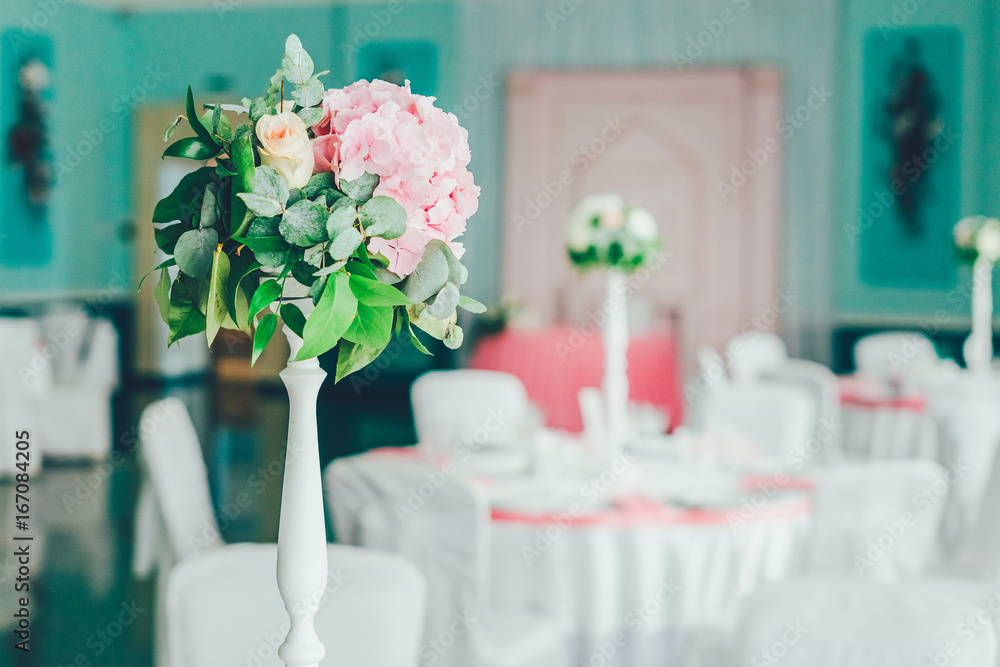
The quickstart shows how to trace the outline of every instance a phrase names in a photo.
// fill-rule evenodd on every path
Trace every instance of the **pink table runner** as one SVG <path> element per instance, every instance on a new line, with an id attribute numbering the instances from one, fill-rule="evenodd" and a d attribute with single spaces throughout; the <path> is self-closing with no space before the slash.
<path id="1" fill-rule="evenodd" d="M 584 387 L 600 387 L 603 375 L 603 345 L 599 332 L 581 333 L 579 328 L 561 326 L 537 330 L 513 330 L 483 339 L 473 353 L 469 366 L 476 369 L 504 371 L 515 375 L 525 384 L 529 398 L 544 411 L 547 427 L 580 433 L 583 427 L 578 401 L 578 391 Z M 675 340 L 669 332 L 632 337 L 628 353 L 628 369 L 631 401 L 653 404 L 670 416 L 670 430 L 682 423 L 684 404 Z"/>

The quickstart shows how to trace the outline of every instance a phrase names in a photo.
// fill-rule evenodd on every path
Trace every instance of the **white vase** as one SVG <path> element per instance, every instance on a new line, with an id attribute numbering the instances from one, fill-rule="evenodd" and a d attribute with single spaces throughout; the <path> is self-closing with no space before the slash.
<path id="1" fill-rule="evenodd" d="M 628 411 L 629 399 L 629 388 L 627 372 L 627 353 L 629 342 L 627 303 L 627 279 L 622 271 L 615 269 L 608 269 L 606 279 L 606 297 L 605 306 L 607 310 L 604 326 L 603 339 L 605 354 L 603 388 L 606 412 L 605 418 L 608 455 L 611 459 L 618 455 L 625 446 L 629 433 Z"/>
<path id="2" fill-rule="evenodd" d="M 978 258 L 973 267 L 972 312 L 972 330 L 963 347 L 967 368 L 978 374 L 986 374 L 990 372 L 993 355 L 992 332 L 993 301 L 992 286 L 992 277 L 993 263 L 983 258 Z"/>
<path id="3" fill-rule="evenodd" d="M 320 388 L 326 377 L 316 358 L 294 362 L 303 341 L 282 323 L 290 348 L 289 361 L 280 376 L 289 394 L 289 423 L 281 501 L 277 556 L 277 579 L 280 593 L 290 618 L 290 629 L 278 652 L 286 667 L 317 667 L 326 650 L 314 629 L 314 618 L 325 591 L 328 575 L 326 532 L 318 444 L 317 419 L 317 401 Z M 314 309 L 311 299 L 302 299 L 309 289 L 288 277 L 282 297 L 297 305 L 307 318 Z"/>

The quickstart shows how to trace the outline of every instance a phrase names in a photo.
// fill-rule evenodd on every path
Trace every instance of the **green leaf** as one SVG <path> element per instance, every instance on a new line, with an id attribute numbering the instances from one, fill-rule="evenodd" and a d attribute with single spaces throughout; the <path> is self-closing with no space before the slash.
<path id="1" fill-rule="evenodd" d="M 230 270 L 230 262 L 229 258 L 220 245 L 216 249 L 213 260 L 209 285 L 209 291 L 206 318 L 206 326 L 207 342 L 210 347 L 228 315 L 228 282 Z"/>
<path id="2" fill-rule="evenodd" d="M 458 304 L 460 297 L 458 288 L 454 283 L 448 282 L 438 293 L 433 302 L 427 305 L 426 312 L 433 317 L 444 320 L 449 319 L 454 312 Z"/>
<path id="3" fill-rule="evenodd" d="M 385 346 L 372 348 L 343 341 L 338 351 L 338 357 L 336 370 L 335 383 L 347 376 L 365 367 L 376 359 L 383 351 Z"/>
<path id="4" fill-rule="evenodd" d="M 308 107 L 299 110 L 297 114 L 306 126 L 310 127 L 317 124 L 322 119 L 323 113 L 323 109 L 320 107 Z M 320 85 L 320 92 L 322 95 L 322 85 Z"/>
<path id="5" fill-rule="evenodd" d="M 358 204 L 362 204 L 366 202 L 370 199 L 379 182 L 379 176 L 365 172 L 360 177 L 352 181 L 341 180 L 340 185 L 343 193 L 355 200 Z"/>
<path id="6" fill-rule="evenodd" d="M 252 253 L 243 253 L 230 256 L 231 265 L 228 286 L 228 296 L 227 307 L 232 325 L 252 337 L 252 332 L 248 315 L 249 311 L 251 284 L 255 290 L 260 281 L 256 278 L 244 284 L 244 278 L 258 270 L 261 266 Z"/>
<path id="7" fill-rule="evenodd" d="M 161 269 L 170 267 L 176 265 L 176 261 L 172 256 L 162 262 L 151 270 L 141 278 L 137 287 L 137 293 L 141 291 L 142 286 L 146 278 L 154 272 Z"/>
<path id="8" fill-rule="evenodd" d="M 393 311 L 392 306 L 383 306 L 373 307 L 362 303 L 358 303 L 356 316 L 343 336 L 345 340 L 370 347 L 380 348 L 385 346 L 389 341 L 392 333 Z"/>
<path id="9" fill-rule="evenodd" d="M 216 198 L 212 184 L 209 184 L 205 189 L 202 201 L 201 212 L 199 223 L 200 228 L 204 229 L 213 226 L 217 219 L 216 206 Z"/>
<path id="10" fill-rule="evenodd" d="M 303 333 L 303 346 L 295 360 L 302 360 L 317 356 L 333 348 L 347 330 L 356 314 L 358 305 L 357 300 L 349 286 L 349 279 L 347 273 L 336 273 L 329 280 L 316 308 L 307 320 Z"/>
<path id="11" fill-rule="evenodd" d="M 248 319 L 252 320 L 259 313 L 276 300 L 280 295 L 282 291 L 282 287 L 275 279 L 270 279 L 260 284 L 255 292 L 251 301 L 248 315 Z"/>
<path id="12" fill-rule="evenodd" d="M 168 346 L 187 336 L 199 333 L 205 329 L 206 323 L 205 316 L 197 309 L 198 296 L 192 292 L 188 283 L 179 276 L 177 281 L 175 281 L 170 292 L 170 299 L 167 317 L 167 321 L 170 331 L 168 339 Z"/>
<path id="13" fill-rule="evenodd" d="M 402 291 L 415 303 L 427 300 L 439 292 L 449 280 L 449 264 L 446 254 L 451 252 L 442 241 L 436 239 L 428 243 L 417 266 L 403 284 Z"/>
<path id="14" fill-rule="evenodd" d="M 360 209 L 360 219 L 365 232 L 369 236 L 381 237 L 387 239 L 394 239 L 402 236 L 406 229 L 407 215 L 402 206 L 389 196 L 376 196 L 365 203 Z"/>
<path id="15" fill-rule="evenodd" d="M 218 244 L 218 233 L 213 229 L 198 229 L 185 232 L 178 238 L 175 248 L 175 258 L 181 271 L 189 276 L 196 278 L 204 277 L 212 267 L 214 253 Z"/>
<path id="16" fill-rule="evenodd" d="M 302 200 L 306 199 L 305 192 L 301 189 L 297 188 L 293 188 L 289 190 L 289 195 L 286 201 L 286 208 L 291 206 L 296 203 Z M 317 203 L 323 203 L 325 202 L 319 201 Z"/>
<path id="17" fill-rule="evenodd" d="M 333 173 L 328 172 L 314 174 L 303 188 L 303 190 L 308 198 L 314 199 L 324 190 L 330 189 L 334 187 Z"/>
<path id="18" fill-rule="evenodd" d="M 301 338 L 303 334 L 304 327 L 306 323 L 306 319 L 299 307 L 292 303 L 284 303 L 280 308 L 281 319 L 290 330 Z"/>
<path id="19" fill-rule="evenodd" d="M 487 309 L 485 305 L 472 298 L 462 295 L 459 300 L 458 306 L 472 313 L 478 314 L 486 312 Z"/>
<path id="20" fill-rule="evenodd" d="M 232 240 L 245 245 L 249 248 L 256 254 L 259 252 L 279 252 L 283 253 L 288 250 L 288 245 L 281 236 L 259 237 L 239 237 L 233 236 Z"/>
<path id="21" fill-rule="evenodd" d="M 448 327 L 442 340 L 446 347 L 453 350 L 461 347 L 464 339 L 464 334 L 463 330 L 460 326 L 453 324 Z"/>
<path id="22" fill-rule="evenodd" d="M 277 316 L 272 313 L 268 313 L 261 319 L 256 328 L 253 338 L 253 348 L 251 365 L 253 366 L 269 342 L 275 331 L 277 323 Z"/>
<path id="23" fill-rule="evenodd" d="M 292 266 L 291 273 L 294 279 L 305 286 L 310 286 L 315 282 L 316 278 L 313 273 L 317 268 L 303 260 L 297 262 Z"/>
<path id="24" fill-rule="evenodd" d="M 309 247 L 327 239 L 326 225 L 328 214 L 326 207 L 307 200 L 301 200 L 287 209 L 279 225 L 280 234 L 290 243 L 300 247 Z"/>
<path id="25" fill-rule="evenodd" d="M 164 143 L 168 142 L 170 138 L 174 133 L 181 122 L 185 117 L 182 115 L 178 115 L 174 121 L 166 128 L 164 132 L 163 139 Z"/>
<path id="26" fill-rule="evenodd" d="M 292 33 L 287 39 L 285 45 L 285 52 L 282 62 L 282 73 L 285 79 L 296 84 L 303 84 L 313 76 L 314 64 L 310 56 L 303 48 L 300 39 Z"/>
<path id="27" fill-rule="evenodd" d="M 240 193 L 236 196 L 245 203 L 246 207 L 256 215 L 260 217 L 273 217 L 281 215 L 282 211 L 282 206 L 280 202 L 270 197 L 252 193 Z"/>
<path id="28" fill-rule="evenodd" d="M 328 279 L 327 275 L 322 276 L 318 276 L 309 289 L 309 296 L 315 306 L 319 301 L 325 290 Z"/>
<path id="29" fill-rule="evenodd" d="M 410 337 L 410 341 L 413 346 L 420 352 L 424 354 L 429 356 L 433 356 L 433 355 L 420 340 L 414 332 L 412 322 L 408 326 Z"/>
<path id="30" fill-rule="evenodd" d="M 154 294 L 162 319 L 166 323 L 168 322 L 169 310 L 170 305 L 169 300 L 169 296 L 171 280 L 168 272 L 165 268 L 161 270 L 160 279 L 155 289 Z"/>
<path id="31" fill-rule="evenodd" d="M 266 114 L 267 116 L 268 109 L 268 105 L 263 97 L 258 97 L 252 101 L 249 110 L 249 117 L 251 122 L 255 123 Z"/>
<path id="32" fill-rule="evenodd" d="M 360 301 L 371 306 L 404 306 L 413 304 L 398 288 L 360 275 L 350 275 L 350 287 Z"/>
<path id="33" fill-rule="evenodd" d="M 326 224 L 327 231 L 330 238 L 334 238 L 343 231 L 349 228 L 353 228 L 358 216 L 356 204 L 353 199 L 346 197 L 338 200 L 334 203 Z"/>
<path id="34" fill-rule="evenodd" d="M 222 147 L 216 142 L 211 133 L 199 119 L 194 102 L 193 93 L 190 85 L 188 86 L 186 104 L 186 110 L 189 123 L 196 135 L 205 145 L 214 149 L 216 154 Z"/>
<path id="35" fill-rule="evenodd" d="M 265 217 L 263 218 L 254 218 L 247 230 L 245 238 L 255 238 L 280 237 L 279 229 L 280 217 Z M 272 251 L 254 250 L 254 254 L 257 260 L 265 266 L 275 268 L 283 265 L 287 256 L 287 243 L 285 249 Z"/>
<path id="36" fill-rule="evenodd" d="M 161 250 L 169 255 L 173 255 L 177 241 L 184 232 L 190 230 L 189 226 L 183 223 L 178 223 L 159 228 L 154 228 L 154 237 L 157 245 Z"/>
<path id="37" fill-rule="evenodd" d="M 232 160 L 236 175 L 231 179 L 230 208 L 230 219 L 231 231 L 236 235 L 242 235 L 246 233 L 246 227 L 251 223 L 251 217 L 247 215 L 247 208 L 239 194 L 253 191 L 255 172 L 253 147 L 249 132 L 241 134 L 239 130 L 250 127 L 243 124 L 239 129 L 236 137 L 231 144 Z"/>
<path id="38" fill-rule="evenodd" d="M 211 128 L 211 133 L 216 141 L 219 144 L 221 139 L 229 140 L 232 136 L 232 129 L 231 124 L 227 117 L 221 113 L 221 105 L 211 105 L 210 109 L 204 112 L 201 117 L 202 124 L 207 128 Z M 216 109 L 218 109 L 218 116 L 216 116 Z"/>
<path id="39" fill-rule="evenodd" d="M 322 99 L 324 88 L 322 82 L 317 78 L 313 77 L 307 81 L 302 85 L 297 85 L 292 92 L 292 99 L 298 104 L 303 107 L 310 107 L 319 103 Z"/>
<path id="40" fill-rule="evenodd" d="M 287 182 L 283 176 L 271 167 L 264 165 L 255 168 L 254 184 L 253 193 L 265 196 L 278 201 L 282 204 L 288 201 L 289 193 L 289 187 Z"/>
<path id="41" fill-rule="evenodd" d="M 214 157 L 220 152 L 220 148 L 213 143 L 207 143 L 196 137 L 189 137 L 181 139 L 167 147 L 163 154 L 163 157 L 174 157 L 199 161 L 203 161 Z"/>
<path id="42" fill-rule="evenodd" d="M 189 222 L 198 211 L 201 204 L 200 199 L 205 188 L 208 184 L 214 181 L 214 170 L 210 167 L 202 167 L 184 176 L 171 193 L 157 203 L 152 218 L 152 222 L 161 223 L 181 220 Z"/>

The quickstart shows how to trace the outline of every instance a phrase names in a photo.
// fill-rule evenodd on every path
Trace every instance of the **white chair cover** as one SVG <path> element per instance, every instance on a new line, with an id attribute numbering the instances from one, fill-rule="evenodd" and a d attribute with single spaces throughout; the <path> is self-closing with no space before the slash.
<path id="1" fill-rule="evenodd" d="M 822 448 L 817 457 L 817 462 L 827 463 L 840 462 L 843 458 L 842 442 L 843 424 L 838 378 L 830 369 L 819 363 L 801 359 L 790 359 L 774 369 L 764 374 L 762 379 L 783 383 L 802 388 L 810 395 L 816 408 L 816 422 L 813 434 Z"/>
<path id="2" fill-rule="evenodd" d="M 431 452 L 454 456 L 455 449 L 462 445 L 476 452 L 485 447 L 524 447 L 524 431 L 529 415 L 529 404 L 524 386 L 516 376 L 498 371 L 472 370 L 431 371 L 418 378 L 412 386 L 411 397 L 419 445 Z"/>
<path id="3" fill-rule="evenodd" d="M 779 664 L 783 667 L 910 667 L 926 665 L 947 665 L 951 667 L 993 667 L 997 651 L 997 635 L 988 624 L 975 633 L 967 623 L 981 608 L 944 589 L 919 585 L 889 586 L 852 578 L 816 578 L 786 580 L 760 588 L 745 601 L 738 625 L 731 665 Z"/>
<path id="4" fill-rule="evenodd" d="M 216 667 L 232 665 L 282 666 L 276 652 L 289 628 L 288 619 L 275 578 L 277 551 L 275 544 L 233 544 L 179 563 L 170 574 L 166 602 L 169 662 L 159 667 Z M 321 666 L 405 667 L 415 664 L 423 630 L 426 584 L 414 566 L 397 556 L 340 545 L 328 546 L 329 577 L 324 598 L 316 613 L 315 628 L 327 651 Z"/>
<path id="5" fill-rule="evenodd" d="M 858 374 L 874 380 L 890 382 L 905 382 L 909 379 L 916 379 L 927 373 L 940 359 L 932 341 L 920 331 L 900 331 L 874 334 L 863 337 L 854 344 L 854 360 Z"/>
<path id="6" fill-rule="evenodd" d="M 807 562 L 807 571 L 827 575 L 861 574 L 866 578 L 892 582 L 913 578 L 926 572 L 936 556 L 936 541 L 949 489 L 943 469 L 934 462 L 917 460 L 900 460 L 843 465 L 817 475 L 814 505 L 814 525 Z"/>
<path id="7" fill-rule="evenodd" d="M 45 405 L 45 397 L 52 392 L 52 367 L 42 354 L 42 345 L 37 321 L 27 318 L 0 318 L 0 428 L 5 437 L 0 437 L 0 479 L 12 477 L 22 470 L 17 468 L 16 439 L 10 436 L 28 429 L 30 446 L 28 472 L 33 474 L 41 471 L 42 449 L 41 426 L 52 413 Z"/>
<path id="8" fill-rule="evenodd" d="M 703 429 L 708 433 L 724 436 L 736 434 L 748 438 L 752 445 L 772 458 L 783 461 L 789 452 L 804 446 L 813 435 L 816 423 L 816 406 L 807 392 L 799 387 L 773 383 L 755 382 L 743 382 L 717 386 L 703 396 L 703 406 L 699 412 Z"/>
<path id="9" fill-rule="evenodd" d="M 166 398 L 151 404 L 144 410 L 141 421 L 140 449 L 145 473 L 136 515 L 133 572 L 140 577 L 151 570 L 154 561 L 162 568 L 167 569 L 177 561 L 223 544 L 211 499 L 207 471 L 195 430 L 184 404 L 178 398 Z"/>
<path id="10" fill-rule="evenodd" d="M 46 398 L 46 410 L 51 414 L 58 414 L 60 419 L 45 419 L 42 424 L 42 442 L 45 455 L 49 457 L 104 459 L 110 451 L 112 443 L 111 412 L 111 397 L 119 382 L 118 359 L 118 336 L 113 324 L 105 319 L 90 319 L 83 311 L 50 314 L 40 318 L 46 350 L 55 350 L 52 362 L 55 378 L 54 386 Z"/>
<path id="11" fill-rule="evenodd" d="M 479 665 L 548 667 L 560 658 L 562 636 L 545 617 L 493 610 L 490 600 L 490 517 L 488 501 L 482 490 L 453 468 L 450 475 L 422 463 L 387 457 L 357 456 L 335 460 L 325 471 L 324 486 L 338 541 L 393 551 L 415 562 L 429 584 L 428 614 L 420 665 L 467 667 Z M 436 639 L 454 635 L 454 645 L 442 653 L 435 651 Z M 463 631 L 454 632 L 456 622 Z"/>
<path id="12" fill-rule="evenodd" d="M 973 528 L 966 533 L 963 541 L 959 544 L 949 569 L 962 576 L 990 582 L 1000 582 L 1000 456 L 994 456 L 988 480 L 980 505 Z"/>
<path id="13" fill-rule="evenodd" d="M 727 356 L 730 374 L 735 381 L 750 381 L 760 379 L 764 374 L 774 371 L 787 362 L 788 358 L 787 346 L 779 336 L 768 332 L 752 331 L 734 337 L 727 345 Z"/>

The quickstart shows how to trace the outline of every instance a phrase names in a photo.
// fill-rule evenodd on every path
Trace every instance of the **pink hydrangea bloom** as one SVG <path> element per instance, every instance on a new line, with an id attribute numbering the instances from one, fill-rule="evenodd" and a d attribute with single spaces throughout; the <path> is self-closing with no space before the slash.
<path id="1" fill-rule="evenodd" d="M 464 232 L 468 218 L 477 211 L 480 191 L 467 167 L 471 158 L 467 131 L 459 125 L 456 117 L 432 105 L 435 98 L 412 94 L 408 81 L 404 87 L 376 80 L 358 82 L 344 88 L 325 91 L 323 102 L 323 117 L 314 127 L 315 172 L 331 171 L 343 180 L 354 180 L 366 172 L 381 177 L 374 194 L 389 196 L 398 201 L 407 213 L 407 231 L 400 238 L 389 240 L 374 238 L 369 241 L 368 250 L 384 255 L 389 261 L 389 269 L 401 277 L 409 275 L 417 265 L 428 242 L 437 238 L 447 243 L 459 258 L 464 252 L 464 245 L 454 240 Z"/>

